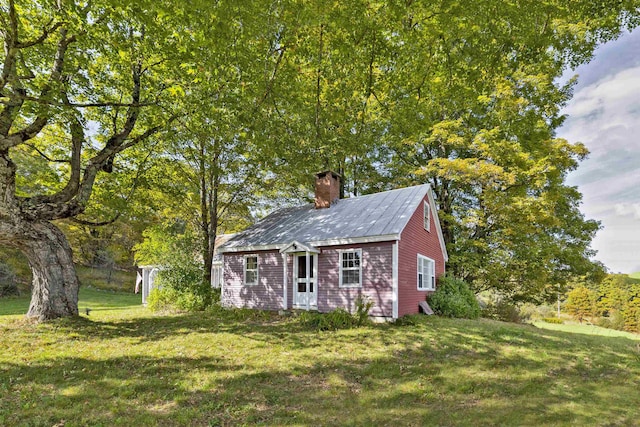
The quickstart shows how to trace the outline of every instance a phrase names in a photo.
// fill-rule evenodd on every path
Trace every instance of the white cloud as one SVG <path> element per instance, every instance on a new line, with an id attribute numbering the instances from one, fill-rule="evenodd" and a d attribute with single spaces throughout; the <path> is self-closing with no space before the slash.
<path id="1" fill-rule="evenodd" d="M 640 270 L 640 63 L 623 60 L 637 50 L 638 33 L 625 36 L 605 46 L 603 59 L 597 53 L 593 62 L 578 69 L 578 73 L 587 76 L 588 85 L 581 86 L 579 81 L 573 98 L 564 111 L 569 116 L 564 126 L 558 130 L 558 136 L 573 142 L 583 142 L 592 154 L 568 178 L 569 185 L 576 185 L 583 194 L 583 204 L 581 208 L 586 217 L 600 220 L 604 228 L 597 235 L 592 245 L 598 252 L 597 258 L 612 270 L 630 273 Z"/>
<path id="2" fill-rule="evenodd" d="M 640 219 L 640 203 L 616 203 L 614 208 L 616 215 L 621 216 L 631 216 L 635 219 Z"/>

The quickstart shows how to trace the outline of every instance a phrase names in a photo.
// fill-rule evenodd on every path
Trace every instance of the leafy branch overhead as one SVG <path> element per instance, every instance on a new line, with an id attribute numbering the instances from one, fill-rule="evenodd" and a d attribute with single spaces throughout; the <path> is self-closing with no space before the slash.
<path id="1" fill-rule="evenodd" d="M 0 203 L 0 243 L 24 250 L 34 266 L 42 266 L 41 274 L 34 273 L 34 294 L 39 286 L 61 296 L 63 309 L 76 313 L 77 281 L 63 237 L 49 221 L 77 216 L 86 210 L 99 172 L 113 172 L 115 159 L 122 152 L 162 132 L 176 117 L 168 107 L 169 96 L 164 93 L 161 82 L 168 77 L 164 53 L 156 53 L 156 48 L 164 46 L 163 52 L 171 45 L 169 34 L 142 13 L 147 5 L 137 5 L 140 9 L 121 7 L 110 2 L 91 2 L 82 7 L 74 3 L 59 2 L 41 10 L 37 3 L 10 1 L 0 13 L 4 51 L 0 81 L 0 190 L 4 196 Z M 48 162 L 52 180 L 38 192 L 25 191 L 15 161 L 15 157 Z M 38 241 L 50 242 L 60 264 L 58 272 L 47 272 L 47 264 L 35 260 L 40 256 L 48 257 L 36 248 Z M 61 308 L 43 308 L 34 303 L 30 309 L 35 316 L 46 318 Z M 153 30 L 154 38 L 148 37 L 148 30 Z"/>

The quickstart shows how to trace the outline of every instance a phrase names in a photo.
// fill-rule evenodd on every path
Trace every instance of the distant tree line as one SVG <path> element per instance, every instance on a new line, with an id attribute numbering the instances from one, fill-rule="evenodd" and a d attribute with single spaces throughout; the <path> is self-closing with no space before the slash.
<path id="1" fill-rule="evenodd" d="M 621 330 L 640 332 L 640 280 L 621 274 L 609 274 L 598 284 L 581 283 L 568 293 L 565 305 L 565 310 L 581 322 L 587 319 L 600 326 Z"/>

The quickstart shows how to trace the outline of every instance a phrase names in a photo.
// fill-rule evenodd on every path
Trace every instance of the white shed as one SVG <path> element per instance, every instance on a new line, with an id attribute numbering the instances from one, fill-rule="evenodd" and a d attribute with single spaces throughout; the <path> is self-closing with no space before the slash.
<path id="1" fill-rule="evenodd" d="M 141 285 L 142 302 L 145 306 L 147 303 L 147 299 L 152 289 L 156 288 L 155 283 L 156 277 L 161 268 L 157 266 L 139 266 L 140 271 L 138 273 L 138 277 L 136 287 L 136 291 L 140 283 Z"/>

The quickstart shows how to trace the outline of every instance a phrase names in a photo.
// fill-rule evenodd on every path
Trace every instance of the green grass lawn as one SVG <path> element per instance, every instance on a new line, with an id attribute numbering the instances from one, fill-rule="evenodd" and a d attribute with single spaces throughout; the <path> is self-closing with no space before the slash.
<path id="1" fill-rule="evenodd" d="M 118 318 L 124 316 L 129 316 L 142 309 L 141 304 L 141 296 L 131 293 L 116 292 L 88 287 L 80 287 L 79 298 L 79 309 L 81 313 L 86 313 L 86 309 L 89 308 L 90 312 L 89 316 L 94 316 L 96 311 L 113 311 L 109 317 L 113 317 Z M 23 295 L 19 297 L 0 298 L 0 324 L 12 318 L 22 318 L 28 309 L 30 300 L 30 295 Z"/>
<path id="2" fill-rule="evenodd" d="M 295 319 L 256 312 L 218 310 L 214 312 L 183 315 L 155 316 L 139 306 L 139 299 L 126 295 L 83 289 L 80 304 L 94 307 L 90 315 L 37 325 L 15 315 L 0 316 L 0 425 L 20 426 L 207 425 L 473 425 L 636 425 L 640 417 L 640 343 L 627 337 L 594 336 L 484 320 L 454 320 L 422 316 L 407 325 L 376 325 L 357 329 L 322 333 L 302 328 Z M 0 299 L 0 310 L 6 314 L 5 301 Z"/>
<path id="3" fill-rule="evenodd" d="M 640 272 L 634 272 L 636 273 L 629 274 L 629 277 L 636 279 L 640 279 Z"/>
<path id="4" fill-rule="evenodd" d="M 595 335 L 611 337 L 623 337 L 640 341 L 640 335 L 635 333 L 610 329 L 584 323 L 585 324 L 580 324 L 573 322 L 558 324 L 547 323 L 543 321 L 537 321 L 532 323 L 533 325 L 540 328 L 574 333 L 591 335 Z"/>

